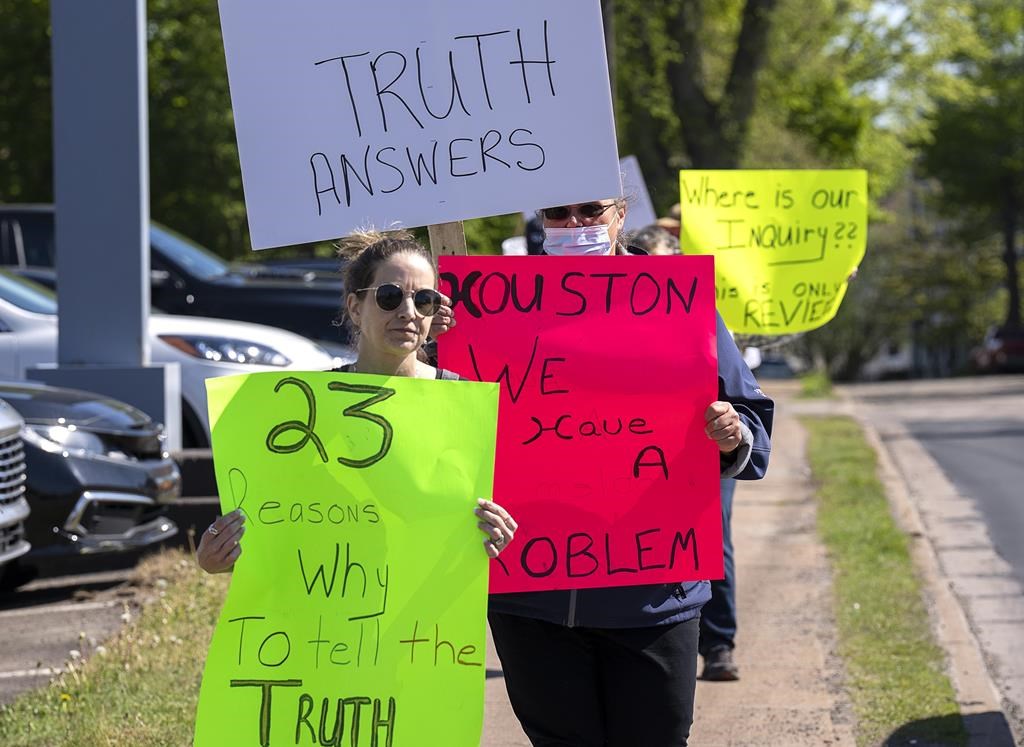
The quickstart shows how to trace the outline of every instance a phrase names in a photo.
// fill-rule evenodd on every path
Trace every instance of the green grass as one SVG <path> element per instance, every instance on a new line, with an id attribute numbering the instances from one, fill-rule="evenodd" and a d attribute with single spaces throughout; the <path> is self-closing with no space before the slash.
<path id="1" fill-rule="evenodd" d="M 839 644 L 848 676 L 848 689 L 857 717 L 858 743 L 965 745 L 967 739 L 951 684 L 945 673 L 945 656 L 933 639 L 919 579 L 909 554 L 907 537 L 896 526 L 877 473 L 876 455 L 854 420 L 847 418 L 806 418 L 801 420 L 808 431 L 808 455 L 819 498 L 818 527 L 833 563 Z"/>
<path id="2" fill-rule="evenodd" d="M 147 602 L 141 613 L 110 641 L 68 661 L 64 672 L 47 687 L 26 694 L 0 710 L 0 743 L 6 747 L 108 747 L 191 746 L 196 702 L 206 652 L 227 587 L 228 576 L 210 576 L 200 571 L 188 554 L 176 550 L 148 558 L 139 566 L 137 582 Z M 126 606 L 126 616 L 134 615 Z"/>
<path id="3" fill-rule="evenodd" d="M 832 383 L 830 378 L 826 372 L 817 370 L 801 375 L 800 380 L 801 388 L 798 396 L 801 398 L 833 398 Z"/>
<path id="4" fill-rule="evenodd" d="M 919 582 L 908 553 L 907 540 L 894 524 L 877 473 L 876 457 L 854 421 L 846 418 L 809 418 L 802 421 L 809 432 L 809 457 L 819 496 L 818 527 L 829 551 L 834 569 L 839 644 L 848 675 L 848 687 L 858 720 L 858 743 L 964 745 L 966 739 L 951 685 L 945 674 L 944 654 L 933 641 Z M 228 576 L 210 576 L 199 571 L 187 553 L 171 552 L 149 558 L 139 567 L 137 583 L 148 600 L 140 614 L 102 648 L 83 652 L 50 686 L 28 693 L 0 711 L 0 745 L 7 747 L 145 747 L 190 745 L 200 679 L 208 645 L 227 587 Z"/>

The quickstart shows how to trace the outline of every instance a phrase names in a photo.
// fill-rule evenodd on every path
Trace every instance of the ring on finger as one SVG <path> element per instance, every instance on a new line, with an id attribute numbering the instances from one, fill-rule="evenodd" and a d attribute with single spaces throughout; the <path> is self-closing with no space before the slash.
<path id="1" fill-rule="evenodd" d="M 208 529 L 208 533 L 214 536 L 218 535 L 219 531 L 215 526 L 211 525 Z"/>

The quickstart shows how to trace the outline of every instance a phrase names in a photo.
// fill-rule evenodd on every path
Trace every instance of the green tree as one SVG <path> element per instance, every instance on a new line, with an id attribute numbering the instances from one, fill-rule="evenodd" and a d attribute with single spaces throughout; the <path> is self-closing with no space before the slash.
<path id="1" fill-rule="evenodd" d="M 241 178 L 218 12 L 216 3 L 193 0 L 148 0 L 148 54 L 151 212 L 154 217 L 227 257 L 242 256 L 250 252 Z"/>
<path id="2" fill-rule="evenodd" d="M 932 128 L 928 142 L 923 146 L 921 163 L 924 173 L 936 179 L 941 186 L 939 205 L 944 213 L 957 219 L 966 232 L 975 236 L 996 232 L 1001 236 L 1007 301 L 1005 325 L 1017 328 L 1021 327 L 1021 304 L 1017 241 L 1024 217 L 1024 12 L 1019 3 L 1000 0 L 985 0 L 976 2 L 971 18 L 983 45 L 976 54 L 951 61 L 960 79 L 970 84 L 969 94 L 958 97 L 947 95 L 940 98 L 930 121 Z"/>
<path id="3" fill-rule="evenodd" d="M 216 3 L 195 0 L 148 0 L 148 25 L 151 210 L 153 217 L 174 227 L 227 256 L 242 254 L 247 249 L 247 233 L 237 153 Z M 0 123 L 0 201 L 49 202 L 53 199 L 51 56 L 50 4 L 45 0 L 0 0 Z"/>
<path id="4" fill-rule="evenodd" d="M 900 187 L 885 199 L 881 219 L 872 226 L 870 250 L 834 321 L 801 337 L 794 346 L 801 355 L 838 381 L 856 379 L 865 363 L 886 346 L 900 347 L 912 342 L 924 366 L 923 373 L 938 372 L 955 373 L 967 368 L 967 354 L 997 317 L 1006 295 L 998 293 L 1000 278 L 998 253 L 993 241 L 981 241 L 958 230 L 958 224 L 939 218 L 931 207 L 930 194 L 936 186 L 916 179 L 908 173 Z"/>
<path id="5" fill-rule="evenodd" d="M 52 200 L 52 143 L 49 2 L 45 0 L 0 0 L 0 97 L 0 202 L 48 202 Z"/>
<path id="6" fill-rule="evenodd" d="M 757 98 L 757 79 L 767 59 L 771 19 L 777 0 L 728 0 L 717 5 L 698 0 L 620 0 L 615 5 L 615 31 L 617 107 L 620 143 L 624 151 L 638 155 L 654 199 L 663 206 L 677 201 L 676 171 L 684 165 L 699 168 L 735 168 L 740 164 Z"/>
<path id="7" fill-rule="evenodd" d="M 250 253 L 240 170 L 217 5 L 209 0 L 147 0 L 147 14 L 151 212 L 154 219 L 171 226 L 226 257 L 248 257 Z M 0 127 L 0 202 L 52 202 L 52 124 L 49 2 L 45 0 L 0 0 Z M 471 245 L 481 251 L 500 252 L 500 241 L 518 230 L 519 218 L 514 215 L 467 221 L 466 229 Z M 274 253 L 333 253 L 333 247 L 327 242 L 317 246 L 285 248 Z"/>
<path id="8" fill-rule="evenodd" d="M 664 0 L 653 5 L 645 0 L 617 0 L 616 37 L 620 150 L 638 155 L 656 200 L 663 208 L 678 200 L 677 172 L 681 168 L 762 168 L 861 167 L 870 170 L 872 194 L 882 195 L 896 187 L 910 161 L 904 113 L 914 107 L 892 93 L 904 91 L 903 78 L 919 80 L 927 47 L 915 48 L 902 39 L 907 21 L 872 12 L 873 0 L 819 1 L 791 0 L 729 0 L 713 3 L 703 0 Z"/>

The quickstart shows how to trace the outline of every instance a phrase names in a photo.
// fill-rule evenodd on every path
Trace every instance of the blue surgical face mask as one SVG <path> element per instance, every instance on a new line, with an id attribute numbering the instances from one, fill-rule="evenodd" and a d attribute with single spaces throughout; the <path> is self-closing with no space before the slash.
<path id="1" fill-rule="evenodd" d="M 609 224 L 596 224 L 589 226 L 562 228 L 545 228 L 544 250 L 548 255 L 559 256 L 611 255 L 612 251 L 612 244 L 609 234 Z"/>

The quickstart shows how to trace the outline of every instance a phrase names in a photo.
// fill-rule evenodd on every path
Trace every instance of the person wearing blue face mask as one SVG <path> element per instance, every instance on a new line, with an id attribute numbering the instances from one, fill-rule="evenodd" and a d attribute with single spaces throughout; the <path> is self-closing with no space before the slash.
<path id="1" fill-rule="evenodd" d="M 686 745 L 692 723 L 697 664 L 700 609 L 710 598 L 710 582 L 703 582 L 491 595 L 488 617 L 511 705 L 534 747 L 664 747 Z M 767 469 L 774 404 L 760 389 L 719 316 L 717 321 L 718 399 L 705 410 L 705 433 L 718 445 L 722 478 L 761 479 Z M 541 211 L 545 228 L 544 253 L 555 256 L 596 256 L 646 254 L 642 249 L 627 246 L 620 238 L 628 205 L 620 198 L 547 208 Z"/>
<path id="2" fill-rule="evenodd" d="M 543 247 L 546 254 L 557 256 L 609 255 L 615 253 L 629 253 L 619 244 L 618 239 L 625 219 L 626 205 L 624 200 L 616 199 L 541 209 L 545 236 Z"/>

